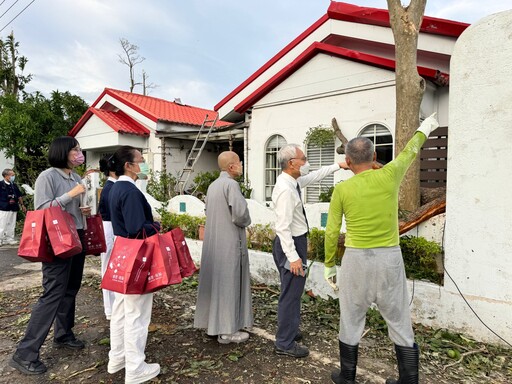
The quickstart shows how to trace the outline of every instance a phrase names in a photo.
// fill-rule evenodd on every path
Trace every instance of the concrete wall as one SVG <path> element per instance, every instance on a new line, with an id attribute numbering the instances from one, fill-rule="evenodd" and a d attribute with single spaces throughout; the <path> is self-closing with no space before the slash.
<path id="1" fill-rule="evenodd" d="M 509 195 L 512 188 L 512 109 L 510 105 L 512 97 L 512 10 L 486 17 L 466 30 L 458 40 L 451 61 L 451 83 L 450 102 L 447 201 L 445 247 L 445 267 L 470 304 L 488 326 L 506 339 L 512 341 L 512 200 Z M 433 316 L 438 321 L 466 329 L 486 339 L 495 339 L 476 318 L 463 301 L 451 279 L 446 276 L 444 290 L 431 293 L 431 298 L 437 297 L 439 301 L 431 300 L 432 309 L 437 305 L 440 310 Z"/>
<path id="2" fill-rule="evenodd" d="M 1 152 L 0 150 L 0 172 L 7 168 L 13 168 L 14 166 L 14 159 L 12 158 L 7 158 L 2 150 Z"/>

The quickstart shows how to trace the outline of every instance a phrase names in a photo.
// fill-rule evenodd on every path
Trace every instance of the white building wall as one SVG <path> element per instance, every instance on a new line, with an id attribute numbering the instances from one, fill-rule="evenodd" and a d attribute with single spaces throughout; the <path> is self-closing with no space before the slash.
<path id="1" fill-rule="evenodd" d="M 2 151 L 0 151 L 0 172 L 7 168 L 13 168 L 14 166 L 14 159 L 12 158 L 8 158 L 6 157 L 4 152 Z"/>
<path id="2" fill-rule="evenodd" d="M 315 57 L 258 102 L 253 109 L 251 124 L 249 131 L 249 159 L 248 163 L 249 179 L 254 190 L 252 197 L 259 202 L 264 202 L 265 168 L 265 147 L 268 139 L 275 134 L 280 134 L 290 143 L 302 145 L 309 128 L 321 125 L 330 127 L 332 118 L 336 117 L 338 123 L 347 139 L 355 137 L 363 127 L 370 123 L 385 124 L 394 135 L 395 115 L 395 99 L 394 72 L 389 71 L 321 54 Z M 351 176 L 351 172 L 339 171 L 334 174 L 335 183 Z M 335 161 L 343 161 L 344 155 L 335 155 Z M 356 83 L 350 75 L 357 77 Z M 337 139 L 336 146 L 340 145 Z"/>
<path id="3" fill-rule="evenodd" d="M 510 26 L 512 22 L 512 10 L 486 17 L 466 30 L 458 40 L 451 62 L 451 80 L 447 192 L 446 232 L 445 239 L 445 263 L 446 269 L 471 305 L 489 327 L 506 339 L 512 340 L 512 200 L 509 195 L 512 188 L 512 134 L 511 126 L 512 110 L 509 105 L 512 98 L 512 45 L 510 41 Z M 438 317 L 450 317 L 456 326 L 469 329 L 488 339 L 494 338 L 471 312 L 457 292 L 457 288 L 449 278 L 445 276 L 444 298 L 451 296 L 450 300 L 446 300 Z"/>

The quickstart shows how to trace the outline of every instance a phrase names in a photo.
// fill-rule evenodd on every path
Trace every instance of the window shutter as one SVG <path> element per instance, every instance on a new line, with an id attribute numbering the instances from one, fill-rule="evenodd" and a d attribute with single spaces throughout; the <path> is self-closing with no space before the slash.
<path id="1" fill-rule="evenodd" d="M 307 146 L 307 157 L 311 167 L 311 172 L 324 166 L 333 164 L 335 156 L 334 139 L 332 142 L 325 144 L 321 147 L 309 144 Z M 319 197 L 320 193 L 325 192 L 334 185 L 334 175 L 332 174 L 322 180 L 307 187 L 305 195 L 307 203 L 315 203 L 319 202 Z"/>

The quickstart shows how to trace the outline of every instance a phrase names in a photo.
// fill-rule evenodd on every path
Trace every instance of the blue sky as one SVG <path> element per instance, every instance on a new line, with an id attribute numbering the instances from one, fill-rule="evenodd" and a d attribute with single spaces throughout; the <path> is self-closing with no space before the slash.
<path id="1" fill-rule="evenodd" d="M 149 81 L 159 86 L 149 91 L 150 95 L 170 100 L 180 98 L 186 104 L 207 108 L 211 108 L 232 90 L 327 11 L 329 0 L 92 0 L 37 0 L 0 33 L 2 39 L 12 31 L 20 45 L 20 53 L 29 59 L 26 72 L 34 75 L 28 91 L 37 90 L 46 94 L 53 90 L 68 91 L 81 96 L 89 103 L 93 102 L 105 87 L 129 90 L 128 68 L 117 61 L 122 50 L 118 40 L 122 37 L 139 46 L 139 54 L 147 59 L 135 67 L 138 81 L 143 68 L 149 76 Z M 472 23 L 487 15 L 512 8 L 511 0 L 427 0 L 426 15 Z M 20 0 L 8 11 L 16 0 L 5 0 L 0 7 L 0 29 L 33 0 Z M 352 4 L 387 9 L 386 0 L 352 0 Z"/>

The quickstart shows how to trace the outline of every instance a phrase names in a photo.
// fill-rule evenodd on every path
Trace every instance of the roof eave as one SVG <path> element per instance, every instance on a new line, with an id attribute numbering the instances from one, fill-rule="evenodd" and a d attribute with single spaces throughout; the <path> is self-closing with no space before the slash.
<path id="1" fill-rule="evenodd" d="M 250 108 L 272 90 L 306 63 L 313 57 L 319 53 L 323 53 L 332 55 L 349 60 L 366 64 L 388 70 L 394 71 L 396 63 L 393 60 L 344 48 L 316 42 L 311 45 L 291 63 L 276 74 L 233 108 L 236 112 L 243 113 Z M 449 75 L 434 69 L 418 66 L 417 68 L 420 75 L 440 85 L 448 85 Z"/>
<path id="2" fill-rule="evenodd" d="M 330 19 L 366 24 L 390 27 L 389 16 L 389 11 L 386 9 L 363 7 L 347 3 L 331 1 L 327 13 Z M 470 24 L 461 22 L 438 18 L 428 16 L 424 16 L 420 28 L 420 32 L 453 37 L 459 37 Z"/>

